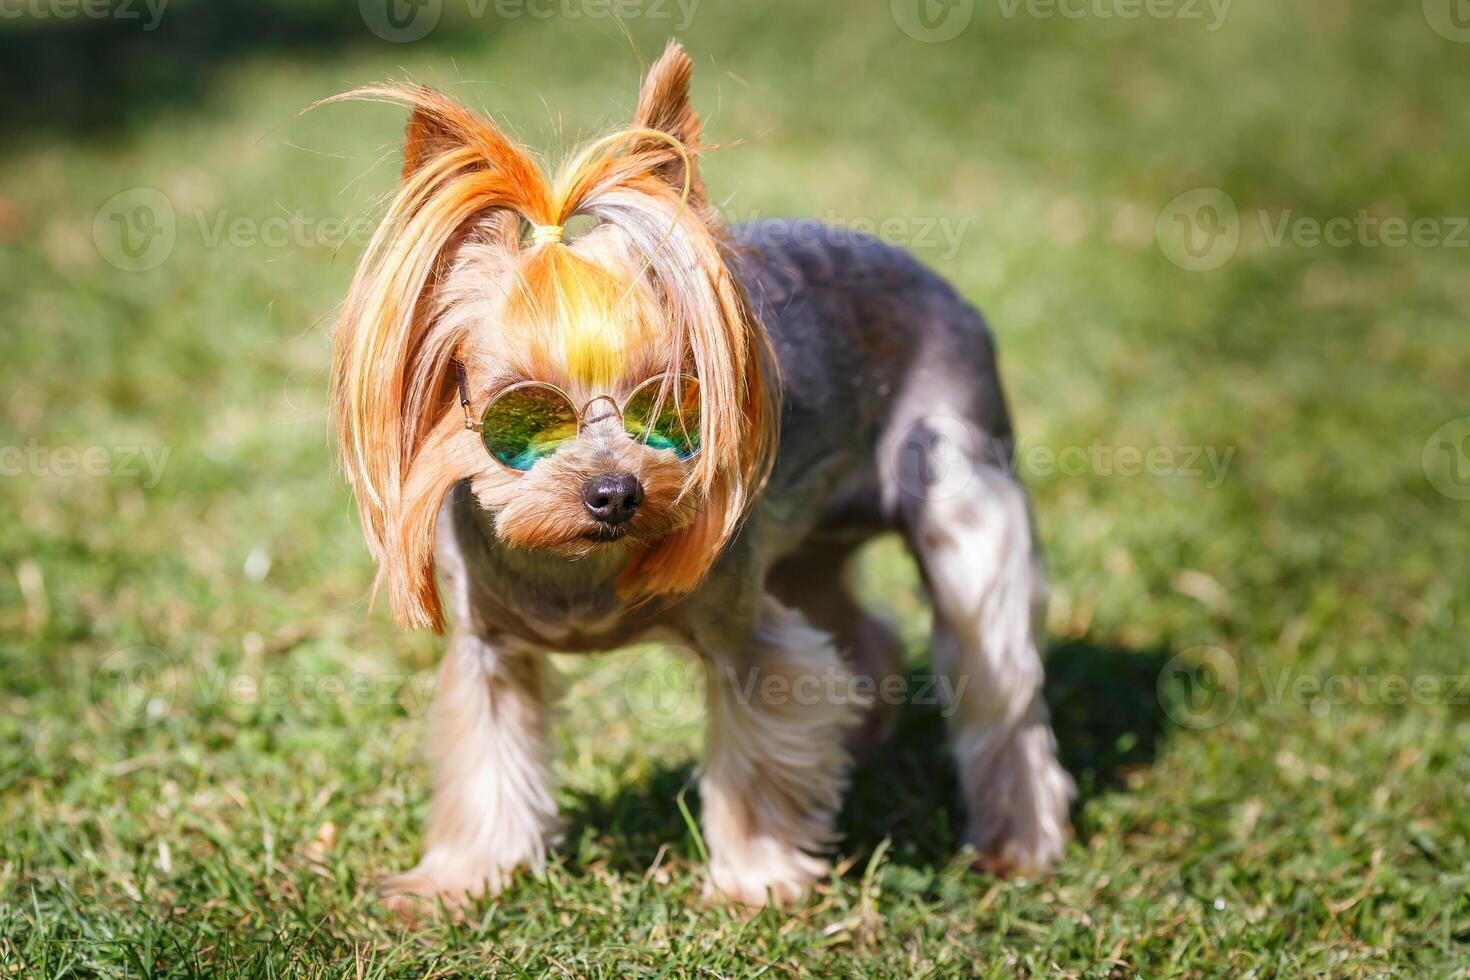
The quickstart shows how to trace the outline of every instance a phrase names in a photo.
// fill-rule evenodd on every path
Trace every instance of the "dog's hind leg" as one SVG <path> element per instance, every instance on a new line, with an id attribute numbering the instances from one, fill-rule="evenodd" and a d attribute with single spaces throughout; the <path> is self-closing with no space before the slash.
<path id="1" fill-rule="evenodd" d="M 1040 647 L 1045 586 L 1024 489 L 1011 473 L 1004 445 L 981 435 L 967 448 L 925 429 L 922 420 L 905 434 L 903 450 L 890 456 L 897 461 L 893 474 L 906 535 L 919 563 L 935 608 L 933 663 L 944 699 L 950 742 L 968 812 L 965 840 L 978 850 L 982 865 L 996 871 L 1039 872 L 1048 870 L 1064 851 L 1073 782 L 1058 762 L 1056 744 L 1042 694 L 1043 670 Z M 944 472 L 944 480 L 924 479 Z"/>
<path id="2" fill-rule="evenodd" d="M 894 682 L 903 682 L 902 643 L 889 624 L 858 602 L 847 579 L 852 560 L 863 541 L 813 538 L 803 543 L 796 552 L 778 562 L 767 577 L 766 588 L 784 604 L 800 609 L 814 625 L 832 635 L 853 676 L 863 678 L 863 686 L 875 695 L 859 726 L 850 732 L 848 746 L 859 758 L 878 748 L 891 732 L 896 720 L 897 705 L 881 693 L 894 689 Z"/>

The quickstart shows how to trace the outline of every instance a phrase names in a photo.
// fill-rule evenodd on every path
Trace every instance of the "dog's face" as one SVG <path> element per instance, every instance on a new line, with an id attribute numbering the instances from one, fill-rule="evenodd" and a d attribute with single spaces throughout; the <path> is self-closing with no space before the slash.
<path id="1" fill-rule="evenodd" d="M 777 398 L 769 341 L 750 313 L 743 287 L 725 263 L 724 234 L 698 177 L 699 122 L 688 101 L 690 62 L 673 44 L 645 79 L 632 128 L 591 144 L 550 179 L 495 127 L 431 89 L 383 87 L 352 94 L 404 102 L 415 108 L 405 141 L 403 183 L 357 269 L 335 338 L 333 385 L 343 455 L 366 535 L 401 623 L 442 627 L 442 612 L 433 578 L 434 524 L 445 493 L 464 480 L 494 519 L 495 532 L 504 546 L 574 559 L 598 552 L 621 560 L 617 585 L 628 599 L 688 591 L 698 585 L 751 506 L 772 462 Z M 507 388 L 532 382 L 555 387 L 579 415 L 550 450 L 509 468 L 486 448 L 503 430 L 485 411 Z M 630 394 L 654 377 L 665 394 L 682 388 L 681 375 L 695 380 L 697 455 L 631 437 L 620 415 Z M 561 227 L 575 217 L 592 226 L 584 235 L 526 235 L 527 228 Z M 459 400 L 461 366 L 470 425 Z"/>
<path id="2" fill-rule="evenodd" d="M 696 369 L 679 349 L 679 337 L 615 227 L 606 224 L 564 245 L 544 245 L 515 256 L 513 268 L 506 269 L 504 251 L 472 243 L 462 248 L 446 285 L 458 308 L 444 312 L 448 319 L 463 319 L 466 341 L 461 347 L 471 419 L 488 431 L 467 433 L 467 438 L 495 442 L 498 413 L 484 413 L 499 395 L 507 402 L 533 382 L 535 397 L 570 396 L 562 407 L 579 410 L 581 424 L 570 427 L 576 434 L 523 470 L 503 465 L 486 447 L 470 480 L 477 501 L 494 515 L 495 533 L 507 546 L 581 558 L 594 551 L 645 549 L 688 527 L 705 500 L 700 487 L 691 484 L 693 460 L 635 437 L 625 423 L 623 408 L 634 391 L 651 383 L 662 390 L 672 366 L 688 377 Z M 685 406 L 689 425 L 698 430 L 698 402 Z"/>

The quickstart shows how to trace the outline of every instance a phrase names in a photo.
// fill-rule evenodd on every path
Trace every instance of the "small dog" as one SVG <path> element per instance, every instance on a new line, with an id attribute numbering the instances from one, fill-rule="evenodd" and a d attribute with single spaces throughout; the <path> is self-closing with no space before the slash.
<path id="1" fill-rule="evenodd" d="M 1073 783 L 1059 764 L 1043 698 L 1037 617 L 1044 586 L 1025 493 L 1010 468 L 1013 440 L 990 333 L 977 312 L 906 253 L 855 233 L 769 221 L 731 230 L 716 217 L 697 169 L 702 127 L 689 102 L 690 59 L 672 42 L 643 83 L 632 126 L 584 148 L 551 180 L 497 128 L 429 88 L 378 86 L 340 96 L 390 99 L 410 106 L 401 185 L 355 274 L 335 338 L 333 389 L 342 452 L 369 546 L 402 625 L 452 631 L 430 717 L 434 796 L 422 861 L 385 890 L 457 901 L 499 891 L 516 868 L 542 863 L 556 820 L 546 758 L 548 651 L 605 651 L 648 636 L 678 637 L 705 664 L 709 732 L 700 778 L 710 891 L 741 904 L 795 903 L 826 870 L 855 731 L 878 732 L 854 680 L 902 677 L 895 637 L 844 590 L 842 569 L 859 543 L 896 528 L 916 558 L 935 608 L 933 668 L 948 680 L 950 741 L 969 815 L 965 837 L 989 868 L 1042 872 L 1063 852 Z M 591 227 L 575 237 L 564 228 L 575 216 Z"/>

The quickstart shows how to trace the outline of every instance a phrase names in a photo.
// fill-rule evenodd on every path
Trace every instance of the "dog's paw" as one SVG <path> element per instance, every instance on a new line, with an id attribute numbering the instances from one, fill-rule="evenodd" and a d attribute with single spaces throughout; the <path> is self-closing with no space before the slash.
<path id="1" fill-rule="evenodd" d="M 456 916 L 477 899 L 498 895 L 509 879 L 509 873 L 498 869 L 478 874 L 467 867 L 453 868 L 442 862 L 426 860 L 410 871 L 388 876 L 379 882 L 378 891 L 385 907 L 401 917 L 413 921 L 437 914 L 442 909 Z"/>
<path id="2" fill-rule="evenodd" d="M 965 843 L 977 852 L 974 864 L 978 869 L 1003 877 L 1015 876 L 1036 877 L 1049 874 L 1064 854 L 1069 835 L 1067 824 L 1059 819 L 1047 819 L 1031 822 L 1033 815 L 1027 815 L 1021 825 L 1008 821 L 998 822 L 994 819 L 972 822 L 965 836 Z M 1059 809 L 1064 816 L 1064 806 Z"/>
<path id="3" fill-rule="evenodd" d="M 767 859 L 743 863 L 716 860 L 710 867 L 704 890 L 705 901 L 759 907 L 769 905 L 788 907 L 802 903 L 815 882 L 826 875 L 831 863 L 795 849 L 771 848 L 785 852 L 766 855 Z"/>
<path id="4" fill-rule="evenodd" d="M 1034 878 L 1043 877 L 1051 873 L 1066 844 L 1063 839 L 1054 850 L 1036 851 L 1017 847 L 1015 842 L 1007 842 L 989 847 L 975 855 L 972 865 L 976 870 L 1001 878 L 1019 877 L 1024 878 Z"/>
<path id="5" fill-rule="evenodd" d="M 1073 781 L 1054 759 L 1044 755 L 1023 771 L 1013 774 L 1009 794 L 990 794 L 984 806 L 971 815 L 963 840 L 978 853 L 975 863 L 978 868 L 1001 876 L 1018 875 L 1031 877 L 1049 874 L 1063 855 L 1070 835 L 1069 810 L 1075 791 Z"/>

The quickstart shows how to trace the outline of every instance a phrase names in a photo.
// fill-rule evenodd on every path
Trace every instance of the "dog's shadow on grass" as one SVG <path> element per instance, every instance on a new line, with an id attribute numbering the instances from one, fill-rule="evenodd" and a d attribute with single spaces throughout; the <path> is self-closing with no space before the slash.
<path id="1" fill-rule="evenodd" d="M 1052 646 L 1047 659 L 1046 696 L 1064 767 L 1075 778 L 1079 792 L 1073 814 L 1095 796 L 1123 788 L 1129 771 L 1150 764 L 1165 729 L 1165 718 L 1156 694 L 1157 677 L 1169 655 L 1166 651 L 1136 650 L 1078 640 Z M 849 854 L 868 853 L 885 838 L 892 838 L 891 860 L 918 868 L 946 865 L 962 844 L 965 815 L 952 758 L 946 749 L 946 720 L 937 706 L 903 705 L 894 735 L 878 752 L 858 765 L 840 825 L 845 834 L 844 851 Z M 911 691 L 925 667 L 914 675 Z"/>
<path id="2" fill-rule="evenodd" d="M 610 798 L 572 790 L 570 804 L 563 809 L 563 851 L 569 870 L 583 872 L 579 843 L 585 836 L 595 837 L 605 845 L 598 850 L 608 869 L 619 874 L 644 875 L 659 860 L 661 851 L 692 863 L 699 859 L 698 851 L 677 803 L 682 793 L 691 818 L 697 821 L 700 812 L 695 768 L 693 762 L 680 765 L 658 765 L 648 777 L 626 785 Z"/>
<path id="3" fill-rule="evenodd" d="M 1048 654 L 1046 693 L 1064 765 L 1078 783 L 1078 800 L 1073 814 L 1095 796 L 1123 789 L 1129 771 L 1150 764 L 1165 730 L 1165 717 L 1156 693 L 1157 678 L 1170 654 L 1162 650 L 1138 650 L 1073 640 L 1053 647 Z M 853 873 L 860 873 L 863 860 L 885 838 L 891 839 L 890 861 L 919 869 L 947 865 L 960 846 L 965 819 L 952 760 L 946 748 L 946 722 L 938 706 L 910 703 L 900 706 L 892 738 L 857 765 L 839 825 L 844 836 L 841 853 L 858 859 Z M 698 818 L 698 799 L 693 764 L 655 768 L 651 777 L 629 785 L 610 798 L 578 793 L 567 809 L 566 840 L 572 845 L 586 833 L 608 841 L 606 865 L 616 873 L 643 874 L 665 849 L 691 862 L 699 857 L 676 801 L 683 791 L 689 812 Z M 909 691 L 922 690 L 928 668 L 912 671 Z"/>

